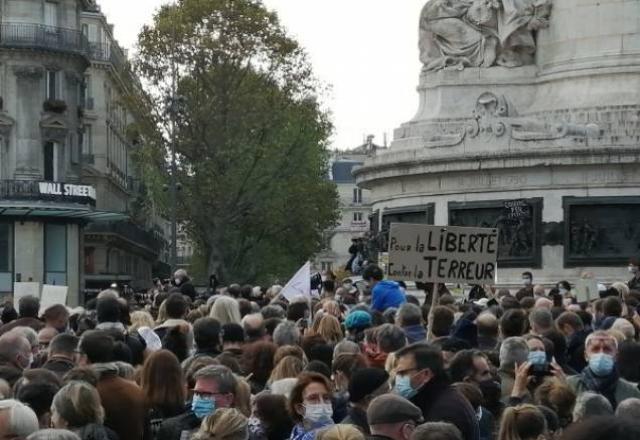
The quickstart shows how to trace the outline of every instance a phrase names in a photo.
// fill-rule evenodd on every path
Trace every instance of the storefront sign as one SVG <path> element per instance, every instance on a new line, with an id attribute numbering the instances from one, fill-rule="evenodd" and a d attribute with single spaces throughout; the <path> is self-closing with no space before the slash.
<path id="1" fill-rule="evenodd" d="M 39 192 L 41 195 L 56 196 L 63 198 L 75 198 L 84 199 L 88 198 L 94 201 L 96 200 L 96 192 L 94 187 L 86 185 L 82 185 L 48 182 L 38 182 Z"/>
<path id="2" fill-rule="evenodd" d="M 395 223 L 391 225 L 389 237 L 389 254 L 388 275 L 390 279 L 396 280 L 447 283 L 492 284 L 496 282 L 497 270 L 498 232 L 497 228 L 475 228 L 444 226 L 433 226 Z"/>

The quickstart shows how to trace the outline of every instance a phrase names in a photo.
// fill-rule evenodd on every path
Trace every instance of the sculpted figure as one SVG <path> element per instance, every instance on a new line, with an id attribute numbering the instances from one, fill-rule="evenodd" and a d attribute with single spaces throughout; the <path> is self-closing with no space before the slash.
<path id="1" fill-rule="evenodd" d="M 498 65 L 513 67 L 532 63 L 535 50 L 534 32 L 548 25 L 548 20 L 551 10 L 551 0 L 430 0 L 423 8 L 420 20 L 420 57 L 425 69 L 429 71 L 446 68 L 487 67 Z"/>

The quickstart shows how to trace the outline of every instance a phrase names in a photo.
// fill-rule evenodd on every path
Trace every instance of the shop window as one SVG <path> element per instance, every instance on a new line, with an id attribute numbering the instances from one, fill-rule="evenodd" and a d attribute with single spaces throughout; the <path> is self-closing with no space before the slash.
<path id="1" fill-rule="evenodd" d="M 67 229 L 65 224 L 47 223 L 45 226 L 45 245 L 44 249 L 45 259 L 45 283 L 55 285 L 67 285 Z"/>

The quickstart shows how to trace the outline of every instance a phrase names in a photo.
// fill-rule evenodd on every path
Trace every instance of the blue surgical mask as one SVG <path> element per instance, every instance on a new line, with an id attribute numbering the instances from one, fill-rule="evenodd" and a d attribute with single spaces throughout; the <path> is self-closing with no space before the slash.
<path id="1" fill-rule="evenodd" d="M 589 359 L 589 367 L 593 373 L 597 376 L 608 376 L 613 371 L 615 363 L 613 356 L 603 353 L 597 353 L 592 355 Z"/>
<path id="2" fill-rule="evenodd" d="M 411 382 L 411 378 L 407 374 L 402 376 L 396 376 L 395 381 L 395 387 L 394 389 L 395 393 L 407 399 L 411 399 L 413 397 L 417 394 L 417 390 L 412 387 Z"/>
<path id="3" fill-rule="evenodd" d="M 199 419 L 203 419 L 208 416 L 214 413 L 216 409 L 216 403 L 214 399 L 202 397 L 196 394 L 193 397 L 191 408 L 193 412 Z"/>
<path id="4" fill-rule="evenodd" d="M 547 361 L 547 357 L 545 352 L 543 351 L 530 351 L 528 357 L 528 362 L 532 364 L 533 365 L 542 365 L 546 363 Z"/>

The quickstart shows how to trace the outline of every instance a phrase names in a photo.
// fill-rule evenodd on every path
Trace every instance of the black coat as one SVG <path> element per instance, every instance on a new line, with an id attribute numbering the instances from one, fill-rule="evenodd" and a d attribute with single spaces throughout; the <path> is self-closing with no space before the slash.
<path id="1" fill-rule="evenodd" d="M 584 352 L 585 348 L 585 342 L 588 335 L 588 331 L 582 330 L 573 334 L 569 340 L 567 346 L 567 365 L 577 372 L 581 372 L 587 365 Z"/>
<path id="2" fill-rule="evenodd" d="M 428 383 L 420 389 L 417 395 L 410 400 L 423 411 L 424 422 L 445 422 L 453 424 L 461 431 L 464 440 L 480 440 L 479 424 L 475 412 L 468 400 L 454 389 L 445 380 L 436 380 Z"/>
<path id="3" fill-rule="evenodd" d="M 361 430 L 365 435 L 370 435 L 370 428 L 367 420 L 367 416 L 366 411 L 356 407 L 350 405 L 348 409 L 348 414 L 346 418 L 342 420 L 341 424 L 350 424 L 355 426 Z"/>
<path id="4" fill-rule="evenodd" d="M 180 285 L 180 293 L 185 296 L 189 297 L 192 301 L 195 301 L 197 294 L 195 289 L 191 281 L 187 281 Z"/>
<path id="5" fill-rule="evenodd" d="M 155 440 L 181 440 L 182 431 L 190 431 L 197 430 L 201 424 L 201 420 L 190 410 L 183 414 L 166 420 L 160 425 Z"/>

